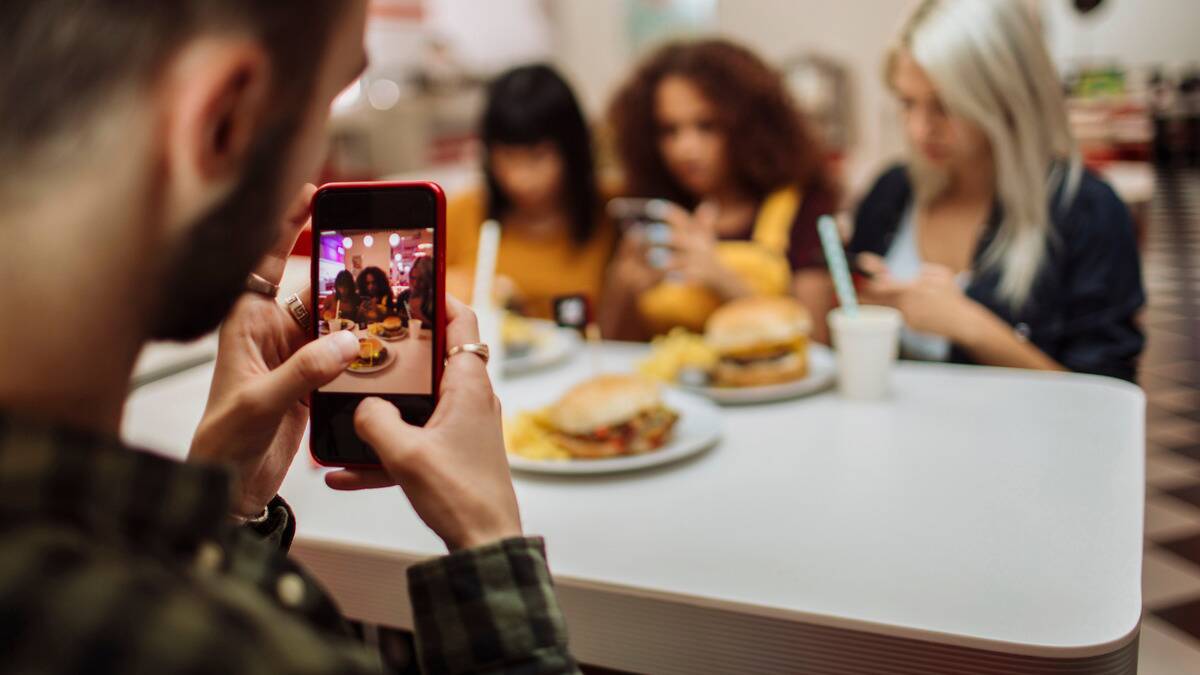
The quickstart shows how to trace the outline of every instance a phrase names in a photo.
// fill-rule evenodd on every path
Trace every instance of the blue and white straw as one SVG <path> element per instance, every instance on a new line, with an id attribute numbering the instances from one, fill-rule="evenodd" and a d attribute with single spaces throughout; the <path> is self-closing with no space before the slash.
<path id="1" fill-rule="evenodd" d="M 839 231 L 834 218 L 825 214 L 818 219 L 818 230 L 829 269 L 833 279 L 837 296 L 845 314 L 852 316 L 857 315 L 858 303 L 856 292 L 853 285 L 845 252 L 842 246 Z"/>

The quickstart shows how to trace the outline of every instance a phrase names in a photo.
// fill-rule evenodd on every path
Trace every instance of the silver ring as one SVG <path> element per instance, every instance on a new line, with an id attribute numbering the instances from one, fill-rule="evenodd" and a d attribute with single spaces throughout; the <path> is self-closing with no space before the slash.
<path id="1" fill-rule="evenodd" d="M 450 358 L 459 353 L 470 353 L 476 355 L 483 361 L 485 365 L 489 362 L 490 352 L 488 345 L 483 343 L 465 343 L 467 344 L 458 345 L 451 347 L 448 351 L 446 360 L 448 362 Z"/>
<path id="2" fill-rule="evenodd" d="M 246 290 L 262 294 L 272 298 L 276 298 L 279 291 L 279 285 L 271 282 L 258 274 L 250 273 L 247 278 L 246 283 Z"/>
<path id="3" fill-rule="evenodd" d="M 310 326 L 311 315 L 301 299 L 297 294 L 292 294 L 282 302 L 283 304 L 295 321 L 299 324 L 301 328 L 308 329 Z"/>

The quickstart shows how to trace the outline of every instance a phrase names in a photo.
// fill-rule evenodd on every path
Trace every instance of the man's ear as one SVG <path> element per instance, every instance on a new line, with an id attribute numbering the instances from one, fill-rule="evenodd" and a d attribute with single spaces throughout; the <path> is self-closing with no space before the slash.
<path id="1" fill-rule="evenodd" d="M 189 219 L 215 203 L 230 190 L 242 174 L 257 135 L 268 112 L 272 76 L 270 59 L 260 44 L 247 38 L 200 38 L 187 44 L 170 63 L 163 81 L 161 107 L 164 117 L 166 163 L 170 168 L 171 194 L 177 222 Z"/>

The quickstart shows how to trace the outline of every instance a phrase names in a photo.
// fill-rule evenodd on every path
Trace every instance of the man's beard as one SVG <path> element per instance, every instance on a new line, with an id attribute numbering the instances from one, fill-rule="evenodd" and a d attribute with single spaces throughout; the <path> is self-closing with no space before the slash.
<path id="1" fill-rule="evenodd" d="M 238 185 L 222 202 L 200 217 L 178 249 L 170 256 L 156 310 L 150 320 L 149 337 L 153 339 L 186 341 L 199 337 L 215 329 L 229 312 L 245 288 L 246 279 L 276 242 L 283 215 L 278 203 L 283 188 L 280 184 L 281 166 L 297 126 L 294 122 L 282 124 L 259 142 Z"/>

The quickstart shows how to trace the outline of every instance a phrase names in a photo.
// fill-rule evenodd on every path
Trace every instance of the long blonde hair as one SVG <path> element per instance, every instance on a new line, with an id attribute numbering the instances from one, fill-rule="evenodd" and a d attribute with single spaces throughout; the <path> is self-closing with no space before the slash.
<path id="1" fill-rule="evenodd" d="M 907 50 L 935 85 L 942 103 L 950 113 L 975 123 L 989 139 L 994 165 L 996 199 L 1004 214 L 996 235 L 983 257 L 982 266 L 1000 270 L 999 295 L 1013 307 L 1024 305 L 1037 278 L 1052 232 L 1051 209 L 1070 204 L 1077 191 L 1082 170 L 1077 148 L 1069 129 L 1061 85 L 1030 7 L 1017 0 L 925 0 L 907 21 L 897 46 L 888 58 L 886 75 L 889 80 L 898 49 Z M 945 188 L 945 176 L 922 162 L 915 152 L 910 167 L 918 200 L 927 203 Z M 1050 205 L 1050 196 L 1062 188 L 1059 205 Z"/>

